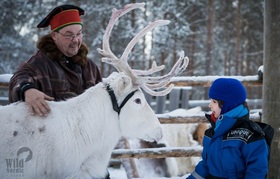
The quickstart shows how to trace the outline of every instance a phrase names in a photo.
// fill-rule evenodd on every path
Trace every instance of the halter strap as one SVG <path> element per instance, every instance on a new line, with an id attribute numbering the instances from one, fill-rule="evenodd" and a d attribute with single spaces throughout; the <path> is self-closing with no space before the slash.
<path id="1" fill-rule="evenodd" d="M 113 90 L 108 83 L 106 86 L 106 89 L 110 96 L 112 103 L 112 104 L 114 111 L 116 111 L 118 114 L 119 116 L 122 107 L 123 107 L 126 103 L 134 94 L 137 90 L 133 91 L 127 95 L 119 107 L 117 101 L 115 94 Z"/>

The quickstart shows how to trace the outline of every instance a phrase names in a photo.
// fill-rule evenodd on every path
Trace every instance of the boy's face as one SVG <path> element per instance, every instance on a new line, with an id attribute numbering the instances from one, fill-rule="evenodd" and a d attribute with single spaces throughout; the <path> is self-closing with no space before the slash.
<path id="1" fill-rule="evenodd" d="M 220 108 L 217 100 L 211 99 L 209 105 L 208 106 L 211 110 L 215 117 L 216 118 L 218 118 L 220 116 L 221 112 L 221 108 Z"/>

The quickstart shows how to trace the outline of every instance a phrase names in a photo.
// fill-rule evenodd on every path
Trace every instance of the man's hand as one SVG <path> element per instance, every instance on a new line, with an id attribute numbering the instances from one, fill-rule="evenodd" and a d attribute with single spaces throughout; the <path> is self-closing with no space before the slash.
<path id="1" fill-rule="evenodd" d="M 34 88 L 33 88 L 26 90 L 24 93 L 25 97 L 25 101 L 27 104 L 29 108 L 29 112 L 33 115 L 47 116 L 50 110 L 50 108 L 46 100 L 51 101 L 55 100 L 54 99 L 54 98 L 49 96 L 38 90 Z"/>

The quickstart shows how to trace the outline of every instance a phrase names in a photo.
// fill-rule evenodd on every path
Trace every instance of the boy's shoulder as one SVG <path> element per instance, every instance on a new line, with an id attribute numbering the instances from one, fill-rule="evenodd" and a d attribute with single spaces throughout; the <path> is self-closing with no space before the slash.
<path id="1" fill-rule="evenodd" d="M 259 140 L 264 138 L 265 139 L 268 146 L 269 146 L 270 148 L 271 144 L 274 134 L 274 129 L 271 125 L 261 122 L 257 121 L 253 121 L 249 119 L 242 119 L 242 121 L 240 121 L 240 124 L 236 126 L 236 127 L 231 130 L 233 131 L 239 129 L 245 129 L 242 131 L 249 131 L 249 134 L 250 132 L 252 136 L 251 141 Z"/>

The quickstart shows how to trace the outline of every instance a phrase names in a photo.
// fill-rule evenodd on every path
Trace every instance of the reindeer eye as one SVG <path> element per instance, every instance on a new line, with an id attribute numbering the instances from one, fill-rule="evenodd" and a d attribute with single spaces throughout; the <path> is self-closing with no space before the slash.
<path id="1" fill-rule="evenodd" d="M 141 104 L 141 100 L 142 99 L 138 98 L 136 100 L 135 98 L 135 103 L 140 104 Z"/>

